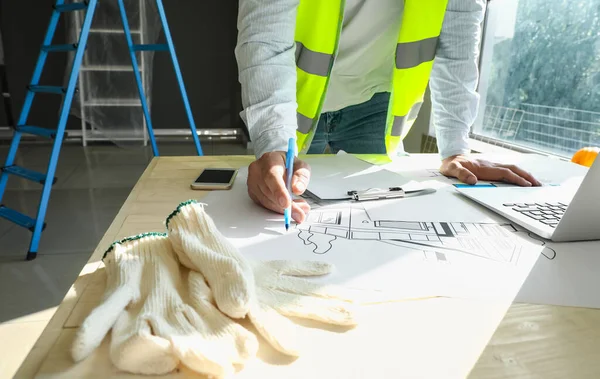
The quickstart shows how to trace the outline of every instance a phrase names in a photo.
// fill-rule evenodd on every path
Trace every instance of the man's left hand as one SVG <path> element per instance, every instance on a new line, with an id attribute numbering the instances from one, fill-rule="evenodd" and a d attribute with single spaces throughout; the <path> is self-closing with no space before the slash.
<path id="1" fill-rule="evenodd" d="M 478 180 L 493 181 L 501 181 L 514 184 L 521 186 L 541 186 L 541 183 L 537 180 L 529 173 L 522 169 L 514 165 L 508 164 L 499 164 L 480 159 L 476 159 L 461 155 L 457 155 L 446 158 L 442 162 L 440 172 L 444 175 L 458 178 L 461 182 L 469 184 L 476 184 Z"/>

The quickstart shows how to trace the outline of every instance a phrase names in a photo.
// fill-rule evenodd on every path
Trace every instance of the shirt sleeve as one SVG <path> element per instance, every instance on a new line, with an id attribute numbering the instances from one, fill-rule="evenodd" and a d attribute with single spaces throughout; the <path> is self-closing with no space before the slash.
<path id="1" fill-rule="evenodd" d="M 254 144 L 255 154 L 257 158 L 268 152 L 280 150 L 286 152 L 289 138 L 294 137 L 297 127 L 297 120 L 295 48 L 294 38 L 298 0 L 240 0 L 238 18 L 238 39 L 235 51 L 242 93 L 242 102 L 243 110 L 240 115 L 248 129 L 251 140 Z"/>
<path id="2" fill-rule="evenodd" d="M 430 88 L 432 104 L 432 114 L 433 124 L 435 128 L 439 152 L 442 159 L 458 154 L 465 154 L 470 152 L 469 143 L 469 132 L 476 118 L 479 104 L 479 95 L 476 91 L 479 75 L 478 64 L 481 35 L 481 28 L 485 12 L 485 0 L 449 0 L 430 79 Z"/>

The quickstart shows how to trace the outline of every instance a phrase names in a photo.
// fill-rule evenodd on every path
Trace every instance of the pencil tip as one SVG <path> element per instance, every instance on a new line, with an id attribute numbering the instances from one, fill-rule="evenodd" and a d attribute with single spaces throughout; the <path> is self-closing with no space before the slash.
<path id="1" fill-rule="evenodd" d="M 285 228 L 287 232 L 289 230 L 289 226 L 287 225 L 285 225 Z"/>

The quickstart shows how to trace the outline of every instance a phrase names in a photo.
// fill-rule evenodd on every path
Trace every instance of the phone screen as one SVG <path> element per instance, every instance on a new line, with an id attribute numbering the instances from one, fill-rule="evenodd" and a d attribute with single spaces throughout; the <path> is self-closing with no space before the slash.
<path id="1" fill-rule="evenodd" d="M 228 184 L 231 180 L 234 174 L 235 174 L 235 170 L 231 169 L 205 169 L 201 174 L 196 180 L 195 183 L 199 183 L 202 184 L 207 183 L 211 183 Z"/>

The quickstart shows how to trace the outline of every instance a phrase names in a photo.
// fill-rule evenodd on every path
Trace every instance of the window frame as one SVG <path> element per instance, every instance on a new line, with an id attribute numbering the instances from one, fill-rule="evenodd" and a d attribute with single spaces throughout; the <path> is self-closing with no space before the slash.
<path id="1" fill-rule="evenodd" d="M 481 27 L 481 39 L 479 48 L 478 71 L 478 82 L 476 91 L 480 96 L 477 116 L 472 126 L 471 124 L 469 136 L 472 141 L 476 141 L 475 145 L 479 147 L 489 145 L 491 150 L 498 148 L 504 149 L 506 151 L 513 151 L 525 153 L 534 153 L 561 159 L 570 160 L 572 156 L 567 153 L 562 153 L 539 147 L 535 147 L 527 146 L 511 141 L 510 142 L 481 134 L 480 132 L 483 127 L 486 106 L 486 102 L 489 79 L 491 71 L 491 63 L 493 55 L 494 38 L 496 27 L 501 21 L 493 11 L 493 6 L 502 6 L 501 2 L 494 0 L 486 0 L 485 15 Z M 432 123 L 430 131 L 432 135 L 436 135 Z"/>
<path id="2" fill-rule="evenodd" d="M 490 66 L 488 63 L 493 55 L 493 49 L 486 48 L 492 41 L 494 33 L 489 32 L 490 24 L 494 27 L 496 20 L 490 18 L 490 3 L 497 2 L 494 0 L 486 0 L 484 18 L 481 25 L 481 37 L 479 49 L 478 70 L 478 81 L 476 91 L 480 96 L 477 116 L 473 124 L 469 129 L 469 137 L 471 140 L 471 149 L 480 152 L 505 152 L 534 153 L 562 158 L 566 157 L 551 154 L 553 153 L 522 146 L 486 136 L 475 132 L 476 128 L 483 125 L 484 112 L 481 105 L 485 103 L 487 91 L 487 76 Z M 433 120 L 432 110 L 430 110 L 429 117 L 429 136 L 436 137 L 435 126 Z"/>
<path id="3" fill-rule="evenodd" d="M 488 85 L 488 80 L 491 68 L 491 62 L 493 55 L 493 41 L 495 34 L 495 29 L 499 22 L 498 18 L 491 15 L 490 8 L 490 4 L 499 2 L 492 0 L 486 0 L 485 13 L 481 28 L 481 40 L 479 48 L 478 73 L 478 82 L 476 91 L 480 96 L 477 116 L 472 126 L 471 124 L 469 136 L 472 140 L 479 141 L 478 146 L 482 143 L 509 150 L 524 153 L 533 153 L 560 158 L 568 158 L 567 156 L 559 155 L 551 151 L 544 150 L 518 144 L 487 136 L 476 132 L 482 128 L 484 119 Z"/>

